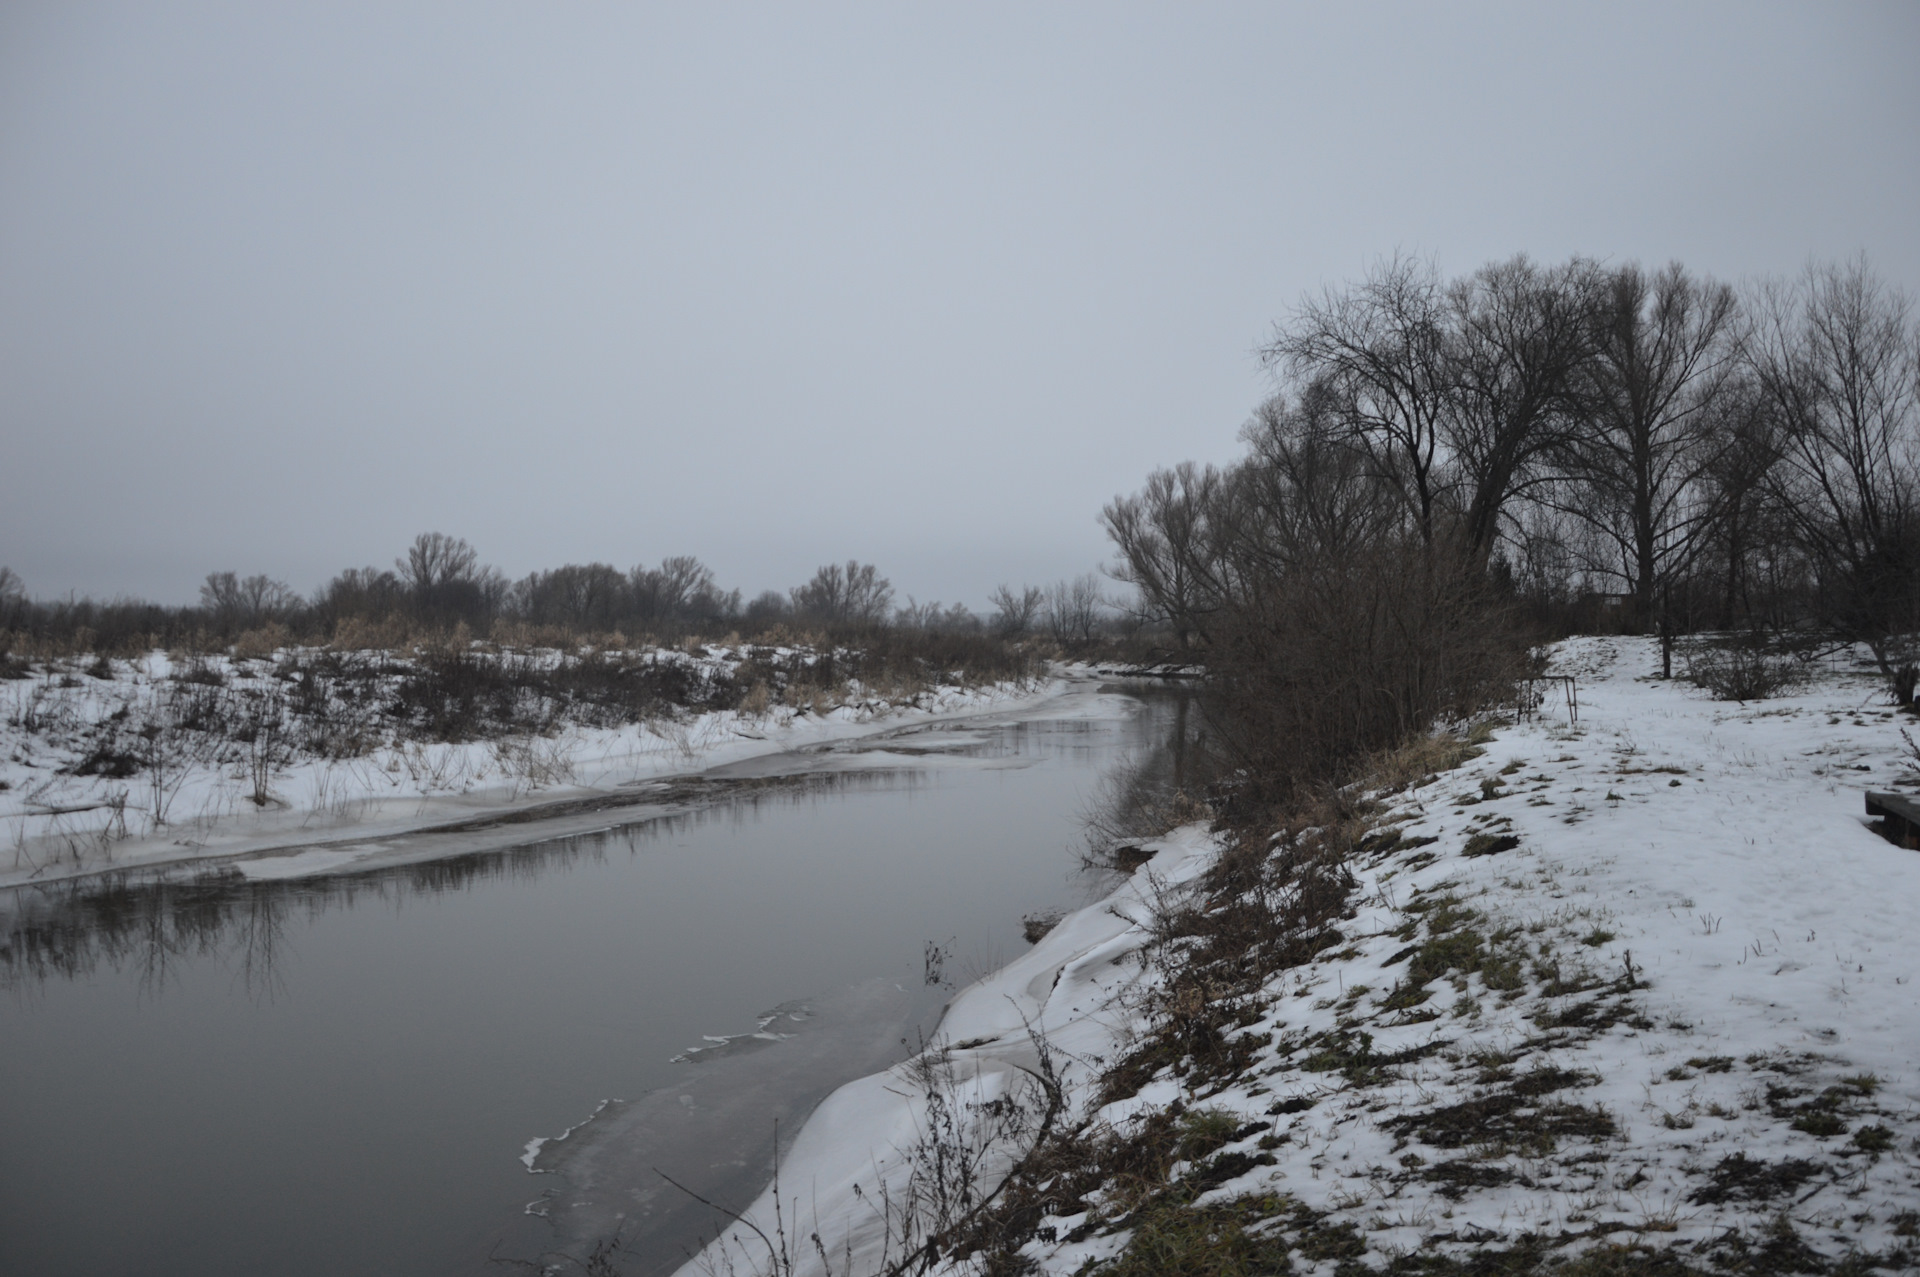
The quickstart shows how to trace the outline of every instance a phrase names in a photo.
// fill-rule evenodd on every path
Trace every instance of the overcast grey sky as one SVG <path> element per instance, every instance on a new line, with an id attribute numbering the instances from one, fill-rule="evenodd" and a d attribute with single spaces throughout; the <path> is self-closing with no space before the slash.
<path id="1" fill-rule="evenodd" d="M 267 572 L 308 591 L 342 566 L 389 562 L 419 530 L 461 534 L 512 576 L 567 561 L 647 562 L 693 552 L 750 595 L 849 556 L 876 562 L 903 594 L 981 605 L 994 582 L 1056 579 L 1106 561 L 1097 510 L 1160 463 L 1225 459 L 1265 386 L 1252 350 L 1299 297 L 1398 249 L 1431 255 L 1454 274 L 1507 254 L 1670 260 L 1734 280 L 1861 252 L 1903 288 L 1920 287 L 1920 4 L 1288 5 L 956 5 L 86 4 L 8 0 L 0 19 L 0 551 L 36 595 L 125 592 L 186 602 L 209 569 Z"/>

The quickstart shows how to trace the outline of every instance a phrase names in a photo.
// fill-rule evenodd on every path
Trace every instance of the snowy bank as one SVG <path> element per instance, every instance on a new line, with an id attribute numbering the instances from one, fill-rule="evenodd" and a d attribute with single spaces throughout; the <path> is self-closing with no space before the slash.
<path id="1" fill-rule="evenodd" d="M 436 742 L 384 721 L 373 691 L 349 709 L 357 738 L 349 747 L 304 741 L 291 705 L 303 690 L 288 672 L 293 662 L 209 657 L 178 663 L 157 651 L 142 660 L 50 663 L 35 677 L 0 682 L 0 887 L 229 857 L 252 876 L 298 876 L 398 854 L 393 841 L 438 829 L 471 829 L 495 842 L 523 835 L 490 827 L 501 818 L 543 818 L 542 835 L 606 826 L 606 810 L 685 801 L 666 781 L 764 755 L 814 748 L 907 725 L 1036 703 L 1061 691 L 1061 678 L 964 686 L 958 681 L 887 693 L 848 680 L 830 697 L 817 692 L 720 709 L 663 709 L 635 721 L 604 725 L 557 710 L 545 731 L 478 732 L 473 739 Z M 692 680 L 724 677 L 755 653 L 708 647 L 697 654 L 665 651 L 644 655 Z M 218 728 L 196 730 L 199 714 L 220 715 Z M 774 656 L 804 662 L 810 653 L 779 649 Z M 254 722 L 269 705 L 269 726 Z"/>
<path id="2" fill-rule="evenodd" d="M 1658 649 L 1640 639 L 1582 639 L 1561 646 L 1554 667 L 1579 678 L 1578 723 L 1558 704 L 1536 721 L 1501 726 L 1466 764 L 1379 799 L 1373 829 L 1348 862 L 1358 881 L 1336 940 L 1312 960 L 1276 971 L 1221 1012 L 1233 1067 L 1203 1068 L 1193 1057 L 1133 1068 L 1116 1098 L 1113 1068 L 1151 1039 L 1179 953 L 1154 952 L 1154 918 L 1202 876 L 1221 849 L 1198 827 L 1176 831 L 1111 899 L 1067 918 L 1030 953 L 956 999 L 940 1033 L 949 1050 L 843 1088 L 816 1111 L 782 1164 L 778 1185 L 744 1214 L 758 1230 L 736 1225 L 685 1271 L 878 1273 L 945 1217 L 926 1189 L 959 1160 L 989 1193 L 1043 1132 L 1086 1151 L 1161 1140 L 1159 1158 L 1134 1157 L 1130 1179 L 1075 1178 L 1058 1159 L 1025 1170 L 1046 1217 L 1020 1225 L 1018 1255 L 1043 1273 L 1164 1271 L 1182 1247 L 1228 1247 L 1241 1263 L 1299 1272 L 1526 1271 L 1596 1248 L 1622 1273 L 1658 1262 L 1671 1272 L 1909 1270 L 1920 1260 L 1920 857 L 1867 828 L 1861 793 L 1920 783 L 1878 679 L 1861 670 L 1826 670 L 1795 692 L 1752 704 L 1717 702 L 1688 684 L 1657 680 Z M 973 1271 L 979 1261 L 944 1257 L 941 1271 Z"/>

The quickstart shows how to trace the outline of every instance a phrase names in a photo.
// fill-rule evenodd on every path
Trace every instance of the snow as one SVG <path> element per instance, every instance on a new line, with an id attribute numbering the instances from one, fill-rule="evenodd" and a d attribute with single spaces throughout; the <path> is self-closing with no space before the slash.
<path id="1" fill-rule="evenodd" d="M 580 1122 L 568 1127 L 557 1136 L 532 1138 L 525 1145 L 520 1160 L 530 1174 L 550 1173 L 537 1167 L 536 1163 L 545 1145 L 566 1141 L 578 1131 L 599 1117 L 608 1106 L 625 1102 L 615 1098 L 601 1100 L 589 1116 Z"/>
<path id="2" fill-rule="evenodd" d="M 562 721 L 555 733 L 444 743 L 417 741 L 390 727 L 354 757 L 328 758 L 306 750 L 270 770 L 266 805 L 255 804 L 244 743 L 198 741 L 159 783 L 144 769 L 122 777 L 73 774 L 95 745 L 118 727 L 122 745 L 180 688 L 183 672 L 215 680 L 230 698 L 285 690 L 275 662 L 314 653 L 289 649 L 270 661 L 208 656 L 189 672 L 158 650 L 139 660 L 43 662 L 35 677 L 0 681 L 0 887 L 225 857 L 250 878 L 292 878 L 365 864 L 471 850 L 482 842 L 525 842 L 532 829 L 487 829 L 487 817 L 545 812 L 538 837 L 606 828 L 610 803 L 668 802 L 654 782 L 922 723 L 1035 703 L 1061 691 L 1061 678 L 975 686 L 947 683 L 894 699 L 849 683 L 845 697 L 832 705 L 684 712 L 612 728 Z M 652 655 L 708 675 L 730 671 L 750 654 L 725 647 L 693 653 L 663 650 Z M 411 836 L 456 823 L 479 825 L 456 847 L 427 849 Z M 777 648 L 777 657 L 806 659 L 806 652 Z"/>
<path id="3" fill-rule="evenodd" d="M 1207 868 L 1219 846 L 1200 826 L 1177 829 L 1111 898 L 1067 917 L 1028 954 L 957 997 L 940 1029 L 954 1099 L 976 1103 L 1012 1092 L 1041 1065 L 1035 1034 L 1044 1034 L 1075 1121 L 1125 1132 L 1169 1105 L 1220 1110 L 1260 1129 L 1226 1147 L 1272 1159 L 1207 1192 L 1196 1205 L 1267 1192 L 1363 1239 L 1370 1267 L 1399 1254 L 1468 1251 L 1538 1237 L 1707 1249 L 1790 1222 L 1804 1244 L 1829 1258 L 1912 1247 L 1920 1192 L 1920 857 L 1868 829 L 1861 794 L 1920 783 L 1879 679 L 1852 663 L 1828 667 L 1796 691 L 1750 705 L 1715 701 L 1684 682 L 1658 680 L 1658 649 L 1646 640 L 1585 638 L 1560 645 L 1553 668 L 1579 677 L 1578 723 L 1551 701 L 1536 720 L 1499 725 L 1481 757 L 1386 802 L 1402 843 L 1354 863 L 1361 884 L 1338 951 L 1271 977 L 1247 1034 L 1272 1036 L 1240 1076 L 1208 1082 L 1163 1071 L 1134 1095 L 1089 1113 L 1094 1078 L 1150 1029 L 1151 989 L 1166 971 L 1148 958 L 1152 911 Z M 819 1229 L 824 1247 L 794 1246 L 793 1271 L 875 1272 L 890 1243 L 876 1202 L 901 1202 L 931 1112 L 924 1066 L 857 1080 L 820 1105 L 783 1161 L 778 1182 L 788 1234 Z M 1489 969 L 1433 978 L 1426 1001 L 1385 1005 L 1407 973 L 1408 953 L 1445 925 L 1466 929 L 1518 964 L 1489 986 Z M 1055 1218 L 1022 1252 L 1044 1273 L 1069 1274 L 1126 1247 L 1127 1219 Z M 736 1225 L 682 1271 L 768 1271 L 767 1247 Z M 1396 1066 L 1343 1071 L 1324 1062 L 1331 1034 L 1369 1035 L 1371 1058 L 1405 1054 Z M 1025 1151 L 1012 1141 L 981 1160 L 990 1183 Z M 1501 1122 L 1560 1120 L 1550 1137 L 1502 1134 Z M 775 1236 L 771 1189 L 744 1214 Z M 1294 1252 L 1296 1271 L 1332 1273 L 1336 1261 Z"/>

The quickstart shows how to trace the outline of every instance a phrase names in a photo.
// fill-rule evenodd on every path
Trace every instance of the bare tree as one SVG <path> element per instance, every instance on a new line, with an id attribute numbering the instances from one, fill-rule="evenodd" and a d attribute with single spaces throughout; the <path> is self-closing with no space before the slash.
<path id="1" fill-rule="evenodd" d="M 792 604 L 789 595 L 776 590 L 765 590 L 746 604 L 741 617 L 749 627 L 765 628 L 786 620 L 792 615 Z"/>
<path id="2" fill-rule="evenodd" d="M 448 584 L 473 580 L 478 570 L 478 553 L 467 541 L 438 532 L 418 534 L 404 558 L 396 560 L 396 568 L 407 585 L 417 594 L 425 594 Z"/>
<path id="3" fill-rule="evenodd" d="M 1044 599 L 1045 592 L 1040 587 L 1024 586 L 1017 595 L 1009 585 L 1003 583 L 995 588 L 989 599 L 995 610 L 992 624 L 996 633 L 1008 638 L 1022 637 L 1031 629 Z"/>
<path id="4" fill-rule="evenodd" d="M 289 587 L 262 574 L 239 578 L 233 571 L 209 573 L 200 590 L 201 606 L 210 613 L 216 625 L 223 630 L 255 626 L 281 615 L 299 605 L 299 597 Z"/>
<path id="5" fill-rule="evenodd" d="M 1567 460 L 1574 476 L 1564 508 L 1592 528 L 1606 555 L 1588 567 L 1624 582 L 1642 624 L 1655 615 L 1656 596 L 1673 577 L 1685 572 L 1699 546 L 1710 510 L 1699 480 L 1714 459 L 1717 400 L 1738 368 L 1738 304 L 1730 287 L 1692 276 L 1676 262 L 1650 276 L 1633 263 L 1609 272 L 1592 360 L 1588 363 L 1586 428 L 1574 433 Z"/>
<path id="6" fill-rule="evenodd" d="M 1462 489 L 1462 546 L 1469 562 L 1484 568 L 1499 537 L 1509 501 L 1560 477 L 1552 462 L 1576 439 L 1585 419 L 1578 396 L 1580 374 L 1595 349 L 1603 276 L 1593 264 L 1578 258 L 1558 268 L 1541 268 L 1522 255 L 1484 267 L 1447 289 L 1456 349 L 1449 407 L 1442 424 L 1442 439 L 1452 455 Z"/>
<path id="7" fill-rule="evenodd" d="M 1398 255 L 1377 265 L 1356 288 L 1324 291 L 1321 297 L 1303 303 L 1260 353 L 1269 367 L 1287 370 L 1297 384 L 1319 383 L 1335 400 L 1345 429 L 1413 510 L 1423 540 L 1434 542 L 1441 503 L 1448 485 L 1445 425 L 1456 383 L 1455 344 L 1450 333 L 1455 316 L 1434 264 Z"/>
<path id="8" fill-rule="evenodd" d="M 1796 539 L 1784 512 L 1771 498 L 1773 473 L 1781 458 L 1781 423 L 1756 379 L 1745 375 L 1720 388 L 1707 430 L 1713 442 L 1697 478 L 1708 519 L 1698 535 L 1697 570 L 1713 593 L 1709 614 L 1717 628 L 1730 629 L 1743 622 L 1756 628 L 1785 625 L 1787 617 L 1782 609 L 1788 587 L 1798 574 Z"/>
<path id="9" fill-rule="evenodd" d="M 933 631 L 961 632 L 978 630 L 981 625 L 980 619 L 961 602 L 946 607 L 936 600 L 922 605 L 909 596 L 907 604 L 894 612 L 892 622 L 894 628 Z"/>
<path id="10" fill-rule="evenodd" d="M 1219 583 L 1209 578 L 1208 565 L 1214 560 L 1204 547 L 1211 532 L 1209 516 L 1216 504 L 1222 476 L 1216 469 L 1183 462 L 1169 469 L 1155 470 L 1140 493 L 1115 498 L 1102 512 L 1102 521 L 1120 553 L 1120 563 L 1114 570 L 1115 578 L 1136 586 L 1147 618 L 1169 624 L 1181 649 L 1190 648 L 1206 613 L 1218 605 Z"/>
<path id="11" fill-rule="evenodd" d="M 638 616 L 645 622 L 653 624 L 684 624 L 689 622 L 717 620 L 737 614 L 740 609 L 739 591 L 725 592 L 719 589 L 713 573 L 694 556 L 665 557 L 657 568 L 635 567 L 629 575 Z"/>
<path id="12" fill-rule="evenodd" d="M 890 582 L 879 576 L 874 565 L 849 560 L 844 566 L 832 564 L 821 567 L 809 583 L 791 590 L 794 611 L 802 617 L 837 624 L 875 625 L 886 620 L 894 594 Z"/>
<path id="13" fill-rule="evenodd" d="M 1047 590 L 1043 614 L 1045 625 L 1052 638 L 1061 643 L 1084 642 L 1090 640 L 1100 618 L 1101 603 L 1099 581 L 1094 574 L 1089 573 L 1073 579 L 1058 582 Z"/>
<path id="14" fill-rule="evenodd" d="M 0 564 L 0 627 L 11 629 L 21 625 L 29 608 L 28 599 L 22 578 L 9 567 Z"/>
<path id="15" fill-rule="evenodd" d="M 405 557 L 396 560 L 396 569 L 406 586 L 416 617 L 439 625 L 455 621 L 483 623 L 505 599 L 508 585 L 497 570 L 480 566 L 478 553 L 467 541 L 436 532 L 419 534 Z"/>
<path id="16" fill-rule="evenodd" d="M 400 609 L 404 601 L 405 587 L 395 572 L 370 566 L 343 570 L 317 592 L 314 599 L 314 610 L 326 625 L 331 626 L 348 617 L 385 618 Z"/>
<path id="17" fill-rule="evenodd" d="M 1580 427 L 1579 379 L 1594 349 L 1603 273 L 1582 258 L 1544 269 L 1522 255 L 1483 267 L 1469 277 L 1443 284 L 1431 264 L 1399 256 L 1377 266 L 1360 284 L 1304 303 L 1261 352 L 1269 367 L 1284 373 L 1293 411 L 1313 419 L 1326 441 L 1358 450 L 1373 478 L 1398 496 L 1424 544 L 1453 544 L 1476 569 L 1487 567 L 1512 501 L 1561 477 L 1554 461 Z"/>
<path id="18" fill-rule="evenodd" d="M 1429 545 L 1404 491 L 1341 417 L 1310 395 L 1303 401 L 1278 398 L 1264 405 L 1245 433 L 1248 455 L 1206 490 L 1203 535 L 1153 548 L 1190 557 L 1182 578 L 1199 584 L 1208 604 L 1190 614 L 1209 675 L 1204 694 L 1210 744 L 1241 777 L 1253 802 L 1283 798 L 1301 784 L 1322 782 L 1352 760 L 1396 742 L 1442 713 L 1469 710 L 1509 670 L 1515 646 L 1489 603 L 1483 578 L 1446 543 Z M 1141 573 L 1143 592 L 1174 574 Z M 1118 544 L 1128 524 L 1108 522 Z M 1163 598 L 1152 605 L 1171 610 L 1181 605 Z"/>
<path id="19" fill-rule="evenodd" d="M 602 562 L 583 565 L 568 564 L 553 570 L 533 573 L 514 585 L 508 602 L 512 610 L 531 622 L 601 630 L 612 629 L 628 609 L 628 580 L 626 574 Z"/>
<path id="20" fill-rule="evenodd" d="M 1815 569 L 1820 614 L 1843 635 L 1868 645 L 1886 674 L 1910 658 L 1911 637 L 1920 625 L 1920 506 L 1916 506 L 1916 481 L 1920 481 L 1920 337 L 1911 321 L 1911 300 L 1875 277 L 1863 259 L 1811 268 L 1796 285 L 1765 285 L 1758 300 L 1759 324 L 1751 349 L 1754 372 L 1780 422 L 1780 457 L 1770 474 L 1779 506 L 1790 518 Z"/>

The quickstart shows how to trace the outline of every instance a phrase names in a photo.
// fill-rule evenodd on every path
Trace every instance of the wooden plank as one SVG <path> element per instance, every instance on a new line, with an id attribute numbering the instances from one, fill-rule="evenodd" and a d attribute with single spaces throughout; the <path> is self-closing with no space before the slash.
<path id="1" fill-rule="evenodd" d="M 1901 794 L 1868 792 L 1864 797 L 1868 816 L 1880 818 L 1885 837 L 1897 844 L 1912 849 L 1920 849 L 1920 801 Z"/>
<path id="2" fill-rule="evenodd" d="M 1894 816 L 1915 826 L 1920 827 L 1920 802 L 1907 796 L 1893 793 L 1878 793 L 1868 792 L 1865 796 L 1866 811 L 1869 816 L 1882 817 Z"/>

